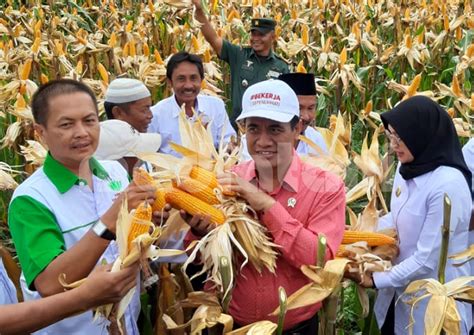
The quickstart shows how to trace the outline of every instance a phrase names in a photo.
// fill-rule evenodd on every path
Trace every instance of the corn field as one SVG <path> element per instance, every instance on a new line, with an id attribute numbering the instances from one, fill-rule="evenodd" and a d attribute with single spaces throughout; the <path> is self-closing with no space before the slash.
<path id="1" fill-rule="evenodd" d="M 348 222 L 355 226 L 365 219 L 371 222 L 386 209 L 384 186 L 394 172 L 389 168 L 386 142 L 383 138 L 379 147 L 380 113 L 389 109 L 402 99 L 418 94 L 429 96 L 446 108 L 453 119 L 462 143 L 471 135 L 470 121 L 474 110 L 474 16 L 472 0 L 423 1 L 405 0 L 310 0 L 294 1 L 274 0 L 212 1 L 203 0 L 203 5 L 219 35 L 236 44 L 248 45 L 250 18 L 255 17 L 272 17 L 277 21 L 275 51 L 287 61 L 293 71 L 314 73 L 317 79 L 318 100 L 316 126 L 329 129 L 341 145 L 332 152 L 348 187 Z M 99 109 L 103 113 L 103 98 L 109 82 L 119 76 L 133 77 L 143 81 L 151 91 L 154 103 L 171 94 L 166 84 L 166 61 L 173 53 L 183 50 L 200 55 L 203 59 L 206 76 L 201 88 L 204 93 L 221 96 L 230 108 L 229 68 L 219 59 L 200 32 L 198 23 L 193 16 L 193 7 L 190 0 L 120 1 L 105 0 L 29 1 L 0 0 L 0 158 L 0 211 L 0 239 L 10 246 L 7 224 L 7 209 L 12 190 L 41 164 L 46 150 L 34 133 L 32 113 L 29 105 L 32 95 L 39 85 L 53 79 L 65 77 L 82 80 L 92 88 L 99 100 Z M 344 315 L 355 321 L 358 316 L 350 316 L 357 308 L 348 308 Z"/>

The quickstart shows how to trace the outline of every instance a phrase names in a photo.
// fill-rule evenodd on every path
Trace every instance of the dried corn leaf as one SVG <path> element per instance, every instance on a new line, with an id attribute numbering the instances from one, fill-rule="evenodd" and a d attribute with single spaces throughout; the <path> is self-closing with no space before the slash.
<path id="1" fill-rule="evenodd" d="M 346 266 L 350 261 L 346 259 L 336 259 L 326 262 L 324 268 L 303 265 L 301 268 L 302 271 L 312 282 L 304 286 L 288 297 L 287 304 L 287 309 L 289 310 L 314 304 L 320 302 L 331 294 L 333 290 L 337 287 L 342 279 Z M 271 313 L 273 315 L 279 315 L 279 307 Z"/>
<path id="2" fill-rule="evenodd" d="M 474 244 L 473 244 L 469 246 L 469 248 L 462 252 L 449 256 L 449 258 L 454 260 L 458 261 L 462 260 L 463 261 L 454 265 L 456 266 L 460 266 L 473 259 L 474 257 Z"/>

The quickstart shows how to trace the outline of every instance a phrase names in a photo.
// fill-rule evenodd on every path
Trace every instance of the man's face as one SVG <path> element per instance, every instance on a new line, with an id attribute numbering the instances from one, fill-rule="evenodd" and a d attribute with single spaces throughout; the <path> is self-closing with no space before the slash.
<path id="1" fill-rule="evenodd" d="M 271 50 L 274 38 L 274 31 L 271 31 L 267 33 L 258 32 L 260 31 L 254 29 L 251 32 L 250 40 L 250 44 L 252 48 L 257 55 L 267 56 Z"/>
<path id="2" fill-rule="evenodd" d="M 303 95 L 298 95 L 297 97 L 299 102 L 300 114 L 300 120 L 302 128 L 302 134 L 308 126 L 314 122 L 316 115 L 316 109 L 317 103 L 316 96 L 310 95 L 309 96 Z"/>
<path id="3" fill-rule="evenodd" d="M 53 157 L 58 161 L 67 167 L 73 170 L 79 169 L 80 164 L 84 161 L 89 159 L 93 155 L 97 148 L 100 130 L 98 115 L 93 101 L 87 93 L 80 92 L 57 95 L 49 100 L 49 110 L 45 126 L 36 124 L 36 129 L 47 145 Z"/>
<path id="4" fill-rule="evenodd" d="M 176 97 L 177 102 L 181 106 L 184 102 L 188 106 L 194 107 L 196 98 L 200 91 L 202 79 L 199 72 L 197 66 L 189 62 L 185 61 L 180 63 L 173 71 L 171 80 L 168 80 L 168 82 L 172 87 Z"/>
<path id="5" fill-rule="evenodd" d="M 299 134 L 297 129 L 291 129 L 290 123 L 284 123 L 262 118 L 247 118 L 245 121 L 246 135 L 248 150 L 258 168 L 260 166 L 266 168 L 271 166 L 273 170 L 281 168 L 286 168 L 292 159 L 293 149 Z"/>
<path id="6" fill-rule="evenodd" d="M 151 97 L 148 97 L 129 103 L 127 107 L 122 110 L 122 108 L 118 107 L 121 111 L 117 114 L 117 119 L 124 121 L 128 123 L 137 130 L 142 133 L 146 133 L 153 116 L 150 108 L 152 104 Z"/>

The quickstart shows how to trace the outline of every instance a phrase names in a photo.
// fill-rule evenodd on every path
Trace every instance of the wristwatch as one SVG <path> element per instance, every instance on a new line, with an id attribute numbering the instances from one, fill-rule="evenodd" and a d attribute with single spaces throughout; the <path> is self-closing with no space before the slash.
<path id="1" fill-rule="evenodd" d="M 110 241 L 116 239 L 116 235 L 111 231 L 110 231 L 104 223 L 99 219 L 93 225 L 91 229 L 96 235 L 102 238 Z"/>

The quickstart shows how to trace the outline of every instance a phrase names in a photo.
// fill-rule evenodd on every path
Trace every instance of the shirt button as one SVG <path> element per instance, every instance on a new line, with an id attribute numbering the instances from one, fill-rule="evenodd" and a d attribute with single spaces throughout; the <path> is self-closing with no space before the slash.
<path id="1" fill-rule="evenodd" d="M 82 180 L 80 181 L 79 182 L 79 186 L 85 186 L 86 184 L 86 182 Z"/>
<path id="2" fill-rule="evenodd" d="M 247 87 L 248 85 L 248 81 L 244 79 L 243 81 L 242 79 L 242 85 L 243 87 Z"/>

